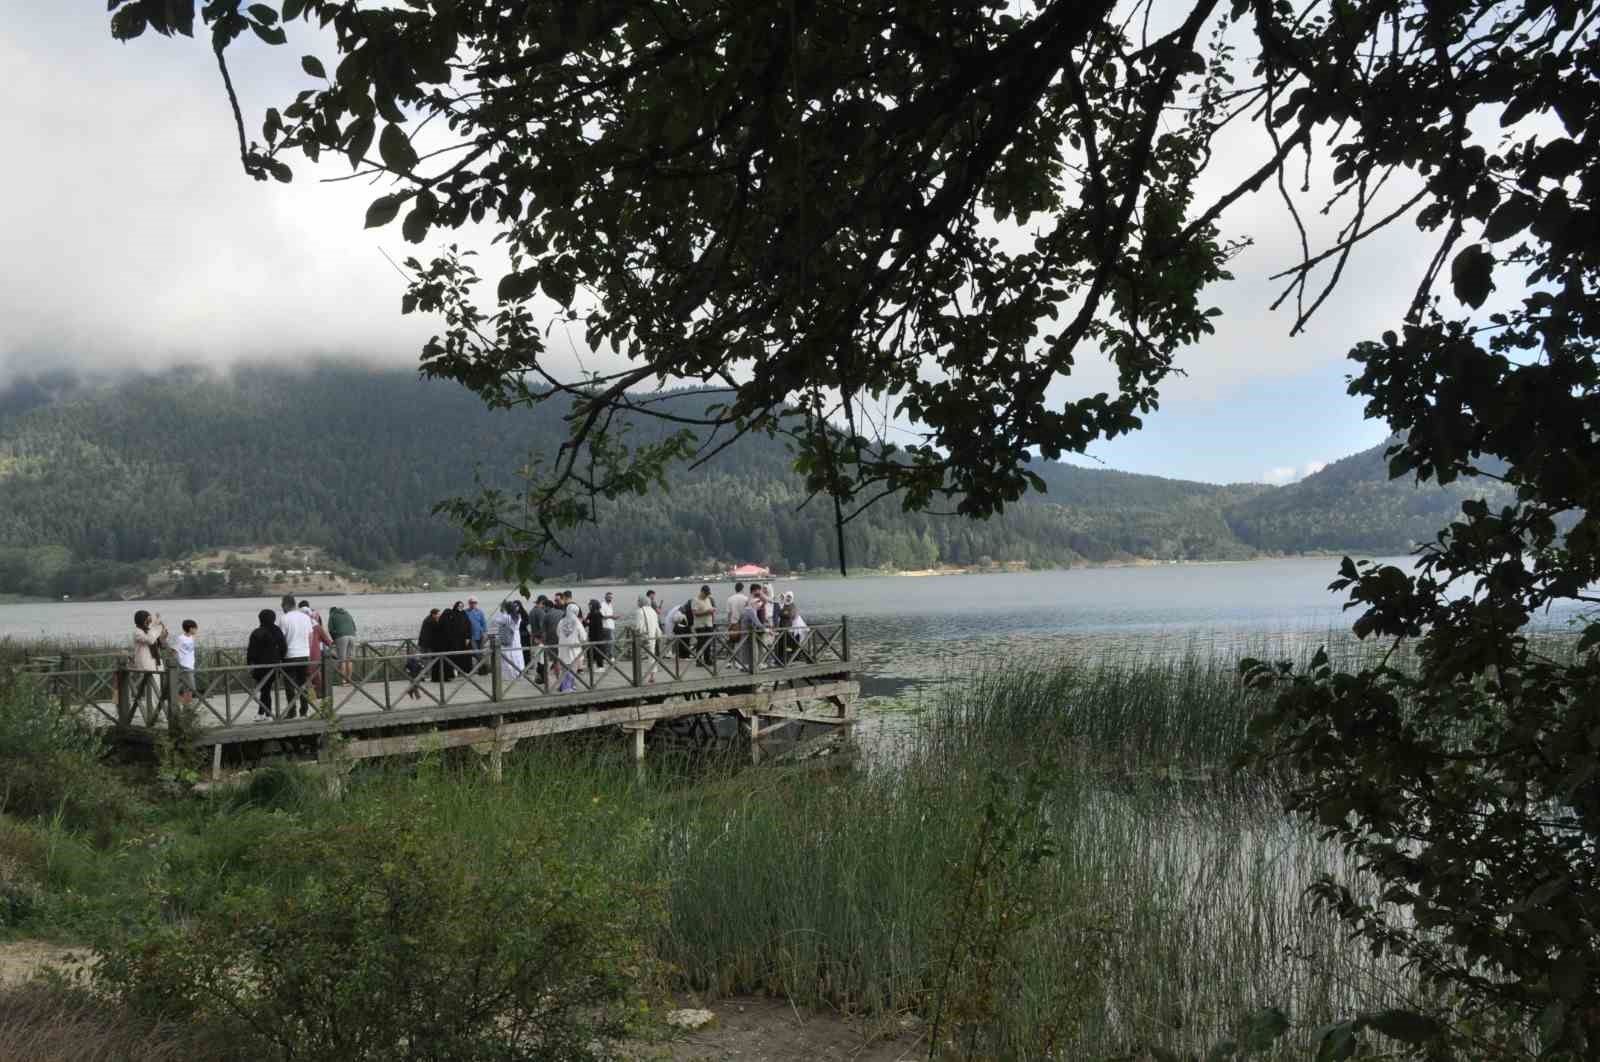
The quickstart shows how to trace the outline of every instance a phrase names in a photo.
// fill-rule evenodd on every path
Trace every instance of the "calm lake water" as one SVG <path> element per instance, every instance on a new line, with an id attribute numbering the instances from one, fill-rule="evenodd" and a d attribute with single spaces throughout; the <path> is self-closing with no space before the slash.
<path id="1" fill-rule="evenodd" d="M 1354 617 L 1341 612 L 1342 598 L 1326 589 L 1338 572 L 1336 558 L 1297 558 L 1239 563 L 1167 565 L 974 575 L 795 579 L 778 581 L 778 590 L 793 590 L 803 614 L 814 623 L 848 615 L 853 656 L 861 665 L 864 695 L 880 698 L 897 695 L 988 663 L 1014 662 L 1019 656 L 1193 651 L 1231 654 L 1296 649 L 1346 630 Z M 133 610 L 145 606 L 162 614 L 174 630 L 182 618 L 199 621 L 204 645 L 241 645 L 255 623 L 255 612 L 276 602 L 252 598 L 0 605 L 0 638 L 59 638 L 122 644 L 130 633 Z M 468 597 L 469 590 L 440 593 L 334 596 L 306 594 L 320 608 L 339 602 L 353 613 L 363 637 L 413 636 L 428 608 Z M 573 587 L 585 599 L 615 589 L 621 613 L 631 608 L 641 586 Z M 656 585 L 670 604 L 693 595 L 693 584 Z M 490 610 L 506 590 L 485 586 L 473 592 Z M 713 587 L 719 602 L 732 588 L 724 582 Z"/>

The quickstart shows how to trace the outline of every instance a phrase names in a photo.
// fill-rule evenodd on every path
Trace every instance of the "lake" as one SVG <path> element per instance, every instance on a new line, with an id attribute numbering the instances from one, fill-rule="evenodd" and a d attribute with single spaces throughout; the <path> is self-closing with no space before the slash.
<path id="1" fill-rule="evenodd" d="M 917 577 L 883 576 L 776 580 L 778 590 L 793 590 L 802 614 L 814 621 L 849 616 L 853 656 L 861 665 L 864 695 L 890 697 L 983 665 L 1035 655 L 1139 653 L 1189 651 L 1224 653 L 1290 651 L 1348 629 L 1352 617 L 1341 612 L 1342 598 L 1326 589 L 1337 573 L 1337 558 L 1319 557 L 1208 564 L 1186 564 Z M 182 618 L 200 622 L 203 644 L 242 645 L 260 608 L 276 605 L 270 598 L 0 604 L 0 638 L 56 638 L 123 643 L 130 633 L 134 609 L 145 606 L 162 614 L 174 632 Z M 364 638 L 414 636 L 427 609 L 475 594 L 490 613 L 504 588 L 407 594 L 307 596 L 320 609 L 338 601 L 351 611 Z M 620 614 L 627 615 L 641 586 L 573 587 L 584 601 L 615 589 Z M 693 595 L 695 584 L 655 584 L 670 605 Z M 719 603 L 732 588 L 725 582 L 713 586 Z"/>

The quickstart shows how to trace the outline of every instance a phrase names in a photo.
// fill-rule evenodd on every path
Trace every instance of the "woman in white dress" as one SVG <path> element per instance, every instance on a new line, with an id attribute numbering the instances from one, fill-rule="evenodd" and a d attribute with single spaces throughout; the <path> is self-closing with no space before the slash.
<path id="1" fill-rule="evenodd" d="M 501 677 L 506 681 L 514 681 L 520 677 L 525 665 L 520 638 L 520 619 L 516 602 L 507 600 L 491 619 L 490 624 L 499 648 Z"/>
<path id="2" fill-rule="evenodd" d="M 581 608 L 575 603 L 568 603 L 564 617 L 558 624 L 558 638 L 559 682 L 557 688 L 559 692 L 567 692 L 576 689 L 575 673 L 582 661 L 585 628 L 581 616 Z"/>

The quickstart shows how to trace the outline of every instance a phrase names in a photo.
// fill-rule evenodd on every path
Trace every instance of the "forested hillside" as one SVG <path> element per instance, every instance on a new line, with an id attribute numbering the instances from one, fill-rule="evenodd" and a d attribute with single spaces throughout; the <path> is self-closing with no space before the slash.
<path id="1" fill-rule="evenodd" d="M 1343 551 L 1397 554 L 1430 540 L 1459 512 L 1461 503 L 1470 498 L 1484 498 L 1497 505 L 1510 502 L 1514 491 L 1493 479 L 1462 480 L 1445 487 L 1389 480 L 1384 444 L 1334 462 L 1300 482 L 1241 501 L 1227 509 L 1227 519 L 1237 535 L 1260 550 L 1278 552 Z"/>
<path id="2" fill-rule="evenodd" d="M 97 383 L 56 376 L 17 381 L 0 394 L 0 591 L 79 595 L 134 581 L 152 563 L 207 549 L 277 543 L 314 544 L 360 570 L 455 552 L 458 534 L 430 509 L 439 499 L 474 491 L 474 477 L 505 486 L 529 455 L 550 457 L 561 436 L 561 406 L 494 412 L 456 385 L 419 381 L 413 373 L 329 363 L 297 370 L 247 369 L 224 375 L 195 370 Z M 1244 559 L 1259 550 L 1360 549 L 1388 552 L 1433 532 L 1459 500 L 1383 482 L 1380 456 L 1370 452 L 1339 463 L 1294 487 L 1220 486 L 1049 463 L 1036 466 L 1050 490 L 985 523 L 902 512 L 892 504 L 878 505 L 847 528 L 847 549 L 852 566 L 908 568 L 1006 562 L 1044 566 L 1126 559 Z M 597 524 L 576 530 L 551 571 L 589 576 L 682 575 L 748 560 L 783 569 L 836 568 L 838 559 L 829 506 L 808 505 L 781 443 L 751 436 L 696 471 L 676 474 L 669 492 L 603 505 Z M 635 427 L 641 437 L 667 430 L 647 421 Z M 686 411 L 703 401 L 685 394 Z"/>

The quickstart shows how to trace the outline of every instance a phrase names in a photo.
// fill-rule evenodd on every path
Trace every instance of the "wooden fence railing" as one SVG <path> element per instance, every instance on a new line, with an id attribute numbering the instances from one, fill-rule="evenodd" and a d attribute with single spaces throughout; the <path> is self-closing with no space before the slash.
<path id="1" fill-rule="evenodd" d="M 613 641 L 524 648 L 501 646 L 492 636 L 481 650 L 420 653 L 413 638 L 361 641 L 355 655 L 346 662 L 327 652 L 317 661 L 251 667 L 236 650 L 208 650 L 203 668 L 190 677 L 170 661 L 162 671 L 132 671 L 123 654 L 92 654 L 49 661 L 53 666 L 35 667 L 36 679 L 51 696 L 117 726 L 153 726 L 179 718 L 180 706 L 202 726 L 234 726 L 254 718 L 280 720 L 314 712 L 385 711 L 422 707 L 549 699 L 553 708 L 565 695 L 595 691 L 637 689 L 664 696 L 672 684 L 705 678 L 766 680 L 798 666 L 849 662 L 848 623 L 846 619 L 796 630 L 774 629 L 743 635 L 723 629 L 647 640 L 626 629 Z"/>

